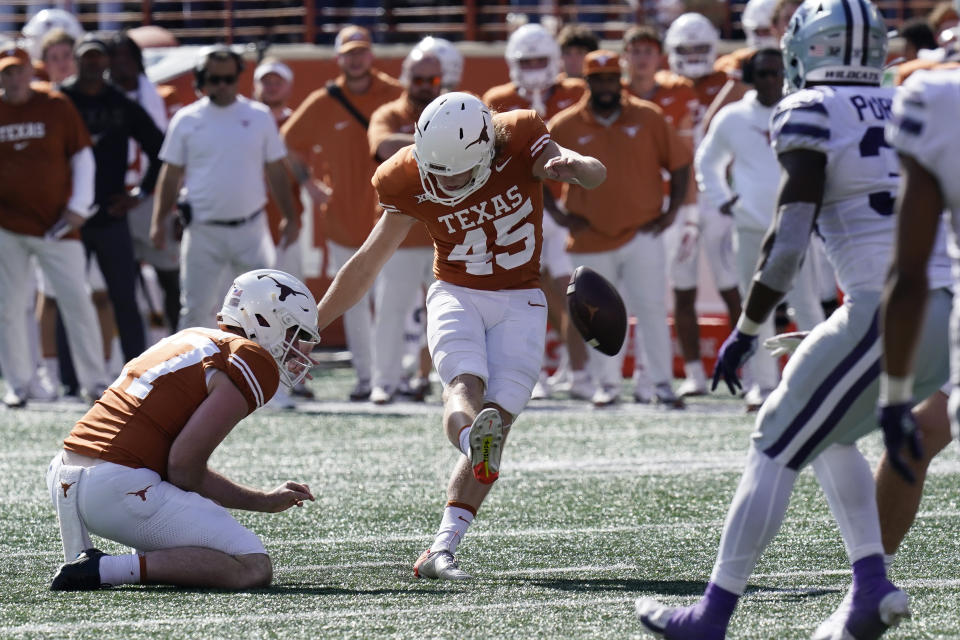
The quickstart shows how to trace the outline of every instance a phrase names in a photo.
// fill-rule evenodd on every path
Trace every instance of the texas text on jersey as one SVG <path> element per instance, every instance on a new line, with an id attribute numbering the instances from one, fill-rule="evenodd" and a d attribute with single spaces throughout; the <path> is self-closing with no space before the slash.
<path id="1" fill-rule="evenodd" d="M 490 177 L 482 187 L 454 207 L 431 202 L 423 191 L 412 146 L 403 149 L 378 168 L 372 182 L 380 196 L 380 203 L 386 212 L 405 214 L 422 221 L 426 225 L 435 245 L 434 273 L 437 279 L 461 286 L 485 290 L 524 289 L 539 287 L 543 202 L 541 182 L 531 178 L 533 164 L 550 142 L 550 136 L 543 122 L 533 110 L 520 110 L 493 116 L 494 129 L 511 131 L 509 139 L 503 141 L 494 159 Z M 496 135 L 484 125 L 483 131 L 463 131 L 464 140 Z"/>

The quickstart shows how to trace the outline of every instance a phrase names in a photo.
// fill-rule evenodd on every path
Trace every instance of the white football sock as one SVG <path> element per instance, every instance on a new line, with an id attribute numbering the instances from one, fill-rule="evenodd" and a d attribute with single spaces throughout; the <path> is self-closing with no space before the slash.
<path id="1" fill-rule="evenodd" d="M 59 386 L 60 382 L 59 369 L 59 365 L 57 356 L 47 358 L 47 357 L 42 358 L 42 365 L 50 381 L 55 385 Z"/>
<path id="2" fill-rule="evenodd" d="M 761 554 L 780 528 L 787 508 L 797 472 L 775 461 L 751 445 L 746 467 L 727 515 L 720 544 L 719 552 L 710 580 L 722 588 L 735 594 L 741 595 Z"/>
<path id="3" fill-rule="evenodd" d="M 125 554 L 123 555 L 106 555 L 101 557 L 99 565 L 100 578 L 102 583 L 111 585 L 130 584 L 138 584 L 141 578 L 140 565 L 140 556 L 136 554 Z"/>
<path id="4" fill-rule="evenodd" d="M 469 437 L 472 430 L 472 424 L 462 428 L 459 434 L 459 450 L 466 456 L 470 457 L 470 442 Z"/>
<path id="5" fill-rule="evenodd" d="M 457 547 L 470 524 L 474 518 L 474 514 L 466 509 L 449 505 L 445 509 L 436 538 L 430 547 L 430 551 L 447 550 L 454 554 Z"/>
<path id="6" fill-rule="evenodd" d="M 706 386 L 706 376 L 702 361 L 702 360 L 684 362 L 684 371 L 686 379 L 692 379 L 700 386 Z"/>
<path id="7" fill-rule="evenodd" d="M 882 545 L 874 481 L 869 465 L 854 445 L 833 444 L 827 448 L 813 461 L 812 466 L 841 532 L 851 564 L 867 556 L 884 553 Z"/>

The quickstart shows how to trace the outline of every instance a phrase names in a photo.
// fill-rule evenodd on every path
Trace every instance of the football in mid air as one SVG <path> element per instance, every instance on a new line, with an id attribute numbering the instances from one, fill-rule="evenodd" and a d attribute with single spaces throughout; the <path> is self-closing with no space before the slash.
<path id="1" fill-rule="evenodd" d="M 570 317 L 574 325 L 589 345 L 602 353 L 612 356 L 619 352 L 625 339 L 627 328 L 627 316 L 624 304 L 616 288 L 600 274 L 588 267 L 580 266 L 575 269 L 567 288 L 567 300 Z"/>

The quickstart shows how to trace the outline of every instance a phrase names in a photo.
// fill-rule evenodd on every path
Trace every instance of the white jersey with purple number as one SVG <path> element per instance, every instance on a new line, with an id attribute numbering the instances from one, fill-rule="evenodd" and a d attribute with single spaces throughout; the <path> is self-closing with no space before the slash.
<path id="1" fill-rule="evenodd" d="M 886 128 L 888 140 L 897 151 L 911 156 L 938 179 L 945 207 L 951 211 L 952 238 L 951 253 L 953 258 L 960 260 L 960 252 L 957 248 L 957 237 L 960 233 L 960 181 L 957 169 L 957 151 L 960 147 L 960 130 L 956 126 L 960 111 L 960 69 L 917 71 L 897 90 L 893 106 L 893 118 Z"/>
<path id="2" fill-rule="evenodd" d="M 842 86 L 816 86 L 787 96 L 778 105 L 771 121 L 772 144 L 778 154 L 797 149 L 818 151 L 826 156 L 826 182 L 821 210 L 817 220 L 817 229 L 824 240 L 828 256 L 835 268 L 838 281 L 844 292 L 882 290 L 892 255 L 895 230 L 894 202 L 899 180 L 899 166 L 895 150 L 885 141 L 884 128 L 892 119 L 893 89 L 884 87 Z M 945 247 L 941 239 L 930 269 L 931 288 L 950 285 L 949 264 L 946 260 Z"/>

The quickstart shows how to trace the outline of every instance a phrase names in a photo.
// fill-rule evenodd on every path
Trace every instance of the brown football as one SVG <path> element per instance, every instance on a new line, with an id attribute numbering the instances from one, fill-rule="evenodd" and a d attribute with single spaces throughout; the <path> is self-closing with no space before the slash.
<path id="1" fill-rule="evenodd" d="M 619 352 L 625 339 L 627 328 L 627 316 L 624 304 L 617 290 L 612 284 L 597 272 L 585 266 L 580 266 L 575 269 L 567 288 L 567 300 L 570 317 L 573 323 L 588 344 L 602 353 L 612 356 Z"/>

